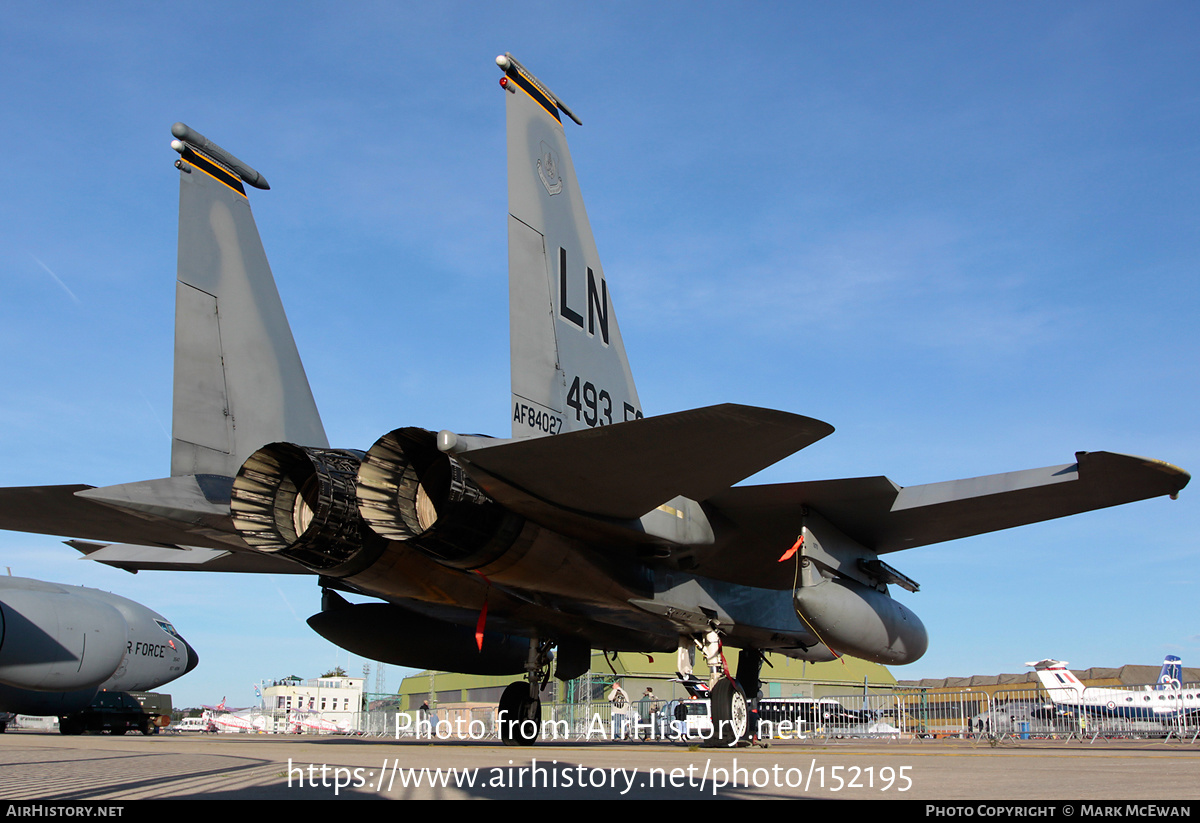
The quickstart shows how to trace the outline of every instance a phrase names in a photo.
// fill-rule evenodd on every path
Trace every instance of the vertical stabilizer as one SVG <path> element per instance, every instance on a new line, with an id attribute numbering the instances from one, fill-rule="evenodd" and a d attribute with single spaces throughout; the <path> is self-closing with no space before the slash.
<path id="1" fill-rule="evenodd" d="M 560 100 L 508 54 L 496 59 L 506 76 L 500 82 L 506 92 L 509 198 L 509 248 L 513 437 L 530 437 L 613 424 L 643 416 L 563 130 L 561 113 L 579 122 Z"/>
<path id="2" fill-rule="evenodd" d="M 180 153 L 180 203 L 171 475 L 210 474 L 232 476 L 253 451 L 270 442 L 285 441 L 307 446 L 328 447 L 324 431 L 246 196 L 243 183 L 266 189 L 267 183 L 257 172 L 183 124 L 174 125 L 172 147 Z"/>
<path id="3" fill-rule="evenodd" d="M 1183 675 L 1181 658 L 1174 655 L 1167 655 L 1164 660 L 1158 680 L 1158 687 L 1161 689 L 1179 689 L 1182 683 L 1182 679 Z"/>
<path id="4" fill-rule="evenodd" d="M 1075 704 L 1082 698 L 1085 690 L 1084 686 L 1067 667 L 1066 662 L 1047 659 L 1025 664 L 1036 669 L 1036 673 L 1043 686 L 1053 702 L 1057 704 Z"/>

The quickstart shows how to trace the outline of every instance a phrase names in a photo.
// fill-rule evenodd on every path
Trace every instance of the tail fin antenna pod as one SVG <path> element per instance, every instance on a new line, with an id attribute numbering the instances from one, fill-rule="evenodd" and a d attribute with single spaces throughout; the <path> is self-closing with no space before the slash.
<path id="1" fill-rule="evenodd" d="M 505 90 L 508 151 L 510 311 L 512 373 L 513 437 L 523 438 L 591 428 L 643 417 L 641 408 L 564 133 L 560 112 L 580 122 L 562 101 L 509 54 L 496 58 L 505 75 L 500 84 Z"/>
<path id="2" fill-rule="evenodd" d="M 180 155 L 180 203 L 171 475 L 214 474 L 232 477 L 249 454 L 267 443 L 282 441 L 327 448 L 325 433 L 242 184 L 268 189 L 263 175 L 179 122 L 172 129 L 172 146 Z"/>

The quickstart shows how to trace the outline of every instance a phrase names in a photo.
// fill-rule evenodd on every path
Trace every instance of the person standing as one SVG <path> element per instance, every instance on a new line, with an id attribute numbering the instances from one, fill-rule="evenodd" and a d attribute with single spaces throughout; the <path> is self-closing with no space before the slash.
<path id="1" fill-rule="evenodd" d="M 612 715 L 615 738 L 622 739 L 626 738 L 628 715 L 630 704 L 629 696 L 621 686 L 620 681 L 616 680 L 607 698 L 612 707 Z"/>

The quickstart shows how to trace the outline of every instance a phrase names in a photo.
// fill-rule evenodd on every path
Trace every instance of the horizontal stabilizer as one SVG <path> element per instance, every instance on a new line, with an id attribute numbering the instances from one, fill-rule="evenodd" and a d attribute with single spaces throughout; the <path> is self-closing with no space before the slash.
<path id="1" fill-rule="evenodd" d="M 95 488 L 87 485 L 64 485 L 58 486 L 24 487 L 0 489 L 0 529 L 118 543 L 136 543 L 142 545 L 187 545 L 224 549 L 232 547 L 215 536 L 204 536 L 188 530 L 184 525 L 147 514 L 138 514 L 86 499 L 78 494 Z M 224 540 L 238 542 L 238 537 L 224 534 Z"/>
<path id="2" fill-rule="evenodd" d="M 208 548 L 184 546 L 164 547 L 127 544 L 100 544 L 77 540 L 64 541 L 89 559 L 116 568 L 132 572 L 149 570 L 262 573 L 307 573 L 306 569 L 281 558 L 254 552 L 234 552 Z"/>
<path id="3" fill-rule="evenodd" d="M 701 501 L 832 433 L 833 427 L 821 421 L 780 411 L 730 404 L 725 404 L 541 438 L 513 441 L 461 451 L 456 454 L 479 485 L 511 507 L 515 503 L 512 491 L 571 510 L 618 519 L 635 519 L 677 496 Z"/>
<path id="4" fill-rule="evenodd" d="M 795 539 L 800 530 L 804 506 L 815 510 L 864 547 L 882 553 L 947 541 L 1179 492 L 1191 480 L 1187 472 L 1162 461 L 1105 452 L 1079 452 L 1077 463 L 904 488 L 883 477 L 875 477 L 731 488 L 707 500 L 711 507 L 756 538 L 748 542 L 761 547 L 762 558 L 751 558 L 738 551 L 737 566 L 775 560 Z M 723 565 L 736 562 L 732 559 L 711 558 Z M 706 564 L 705 573 L 715 574 L 719 571 Z"/>

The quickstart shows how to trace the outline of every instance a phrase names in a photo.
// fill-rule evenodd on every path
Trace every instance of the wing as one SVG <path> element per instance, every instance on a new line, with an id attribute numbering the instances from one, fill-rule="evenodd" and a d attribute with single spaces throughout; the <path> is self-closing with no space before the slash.
<path id="1" fill-rule="evenodd" d="M 1166 462 L 1106 452 L 1079 452 L 1076 463 L 904 488 L 883 477 L 874 477 L 729 488 L 705 501 L 714 518 L 733 524 L 745 539 L 703 559 L 701 573 L 738 583 L 776 587 L 779 583 L 778 557 L 799 535 L 805 506 L 816 511 L 865 548 L 878 553 L 886 553 L 1029 524 L 1159 496 L 1177 494 L 1190 481 L 1190 474 Z"/>

